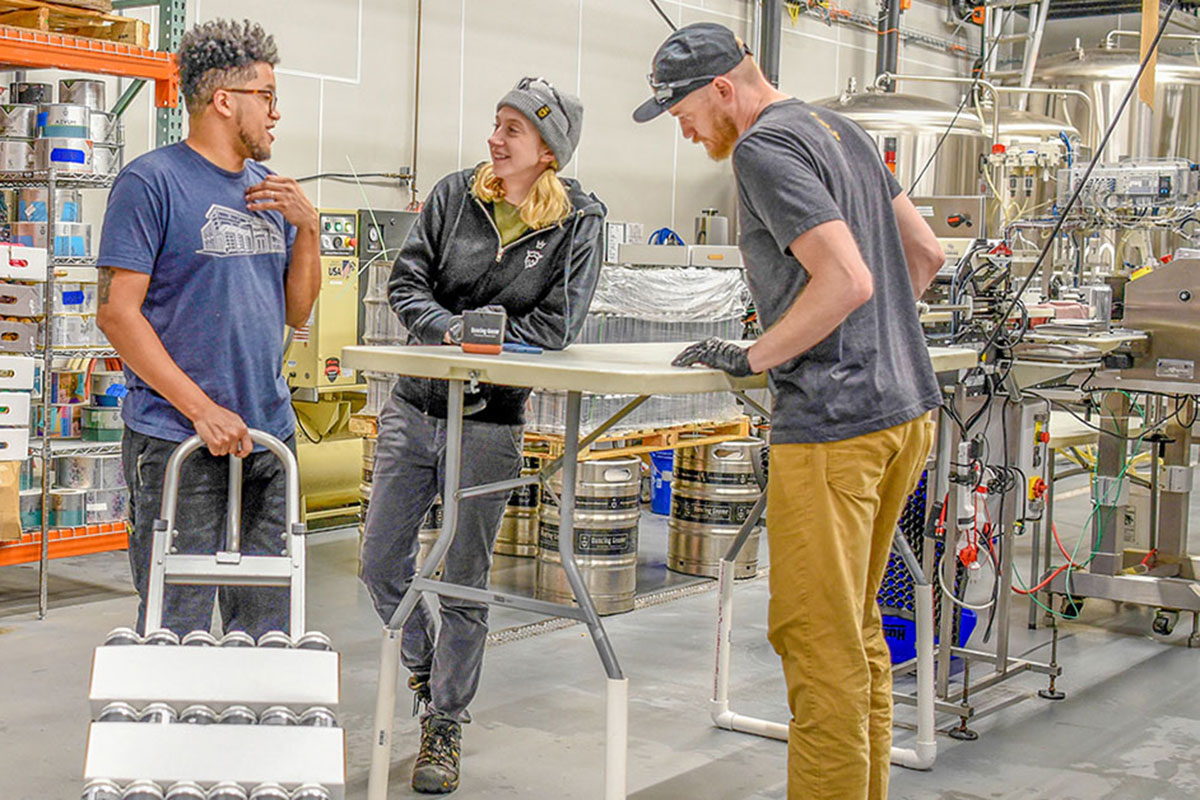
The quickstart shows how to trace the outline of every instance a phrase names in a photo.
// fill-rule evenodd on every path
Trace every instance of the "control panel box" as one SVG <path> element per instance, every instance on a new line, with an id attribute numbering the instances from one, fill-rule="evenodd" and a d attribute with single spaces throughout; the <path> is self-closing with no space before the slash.
<path id="1" fill-rule="evenodd" d="M 1099 212 L 1145 211 L 1153 209 L 1184 207 L 1194 205 L 1200 198 L 1200 166 L 1181 158 L 1127 160 L 1116 164 L 1098 164 L 1084 183 L 1083 179 L 1089 163 L 1078 163 L 1059 172 L 1057 202 L 1060 209 L 1065 207 L 1070 198 L 1079 186 L 1083 186 L 1077 203 L 1080 210 Z"/>
<path id="2" fill-rule="evenodd" d="M 357 255 L 358 233 L 358 223 L 356 211 L 320 211 L 320 252 L 322 256 Z"/>
<path id="3" fill-rule="evenodd" d="M 358 228 L 357 210 L 321 210 L 319 211 L 321 288 L 307 323 L 295 329 L 284 360 L 284 374 L 291 388 L 315 390 L 325 387 L 348 386 L 356 383 L 355 370 L 342 368 L 341 349 L 358 344 L 359 293 Z"/>

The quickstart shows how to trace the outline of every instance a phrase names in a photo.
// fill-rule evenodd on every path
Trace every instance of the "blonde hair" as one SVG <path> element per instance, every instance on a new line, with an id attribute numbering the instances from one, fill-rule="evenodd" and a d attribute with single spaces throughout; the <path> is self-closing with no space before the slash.
<path id="1" fill-rule="evenodd" d="M 557 176 L 556 165 L 553 164 L 542 172 L 519 207 L 521 220 L 532 229 L 546 228 L 561 222 L 571 213 L 571 203 L 564 184 Z M 475 197 L 484 202 L 493 203 L 505 197 L 503 180 L 494 175 L 491 162 L 485 162 L 477 169 L 473 179 L 471 190 Z"/>

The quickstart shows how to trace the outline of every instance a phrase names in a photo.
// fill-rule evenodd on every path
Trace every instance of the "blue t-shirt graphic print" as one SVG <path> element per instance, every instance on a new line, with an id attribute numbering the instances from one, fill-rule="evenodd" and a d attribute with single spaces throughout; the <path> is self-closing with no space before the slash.
<path id="1" fill-rule="evenodd" d="M 151 275 L 142 311 L 175 362 L 215 402 L 241 416 L 247 424 L 285 440 L 295 432 L 288 388 L 281 372 L 285 317 L 285 281 L 296 230 L 277 212 L 248 212 L 244 192 L 271 173 L 265 166 L 249 160 L 241 172 L 224 171 L 182 142 L 152 151 L 134 160 L 120 173 L 109 195 L 97 266 L 131 270 Z M 141 434 L 178 442 L 195 433 L 189 420 L 127 368 L 128 394 L 122 405 L 125 424 Z"/>

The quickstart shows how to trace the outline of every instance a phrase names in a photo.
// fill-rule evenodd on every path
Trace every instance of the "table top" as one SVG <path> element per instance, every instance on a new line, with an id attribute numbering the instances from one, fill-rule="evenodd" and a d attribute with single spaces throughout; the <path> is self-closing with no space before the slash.
<path id="1" fill-rule="evenodd" d="M 611 394 L 693 394 L 762 388 L 766 386 L 766 375 L 735 380 L 720 370 L 699 367 L 679 368 L 670 366 L 670 361 L 686 346 L 681 343 L 619 343 L 615 344 L 577 344 L 561 351 L 547 351 L 537 354 L 509 353 L 486 355 L 466 353 L 456 346 L 354 346 L 343 349 L 343 366 L 355 369 L 428 378 L 470 380 L 473 372 L 478 381 L 502 385 Z M 931 361 L 936 372 L 946 372 L 973 367 L 977 362 L 977 353 L 969 348 L 930 347 Z"/>

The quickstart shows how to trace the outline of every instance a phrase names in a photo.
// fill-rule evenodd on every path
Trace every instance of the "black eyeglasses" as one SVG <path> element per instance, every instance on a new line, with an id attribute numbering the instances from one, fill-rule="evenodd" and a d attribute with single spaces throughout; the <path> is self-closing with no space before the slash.
<path id="1" fill-rule="evenodd" d="M 671 100 L 675 93 L 676 89 L 695 85 L 698 89 L 700 85 L 710 82 L 720 76 L 716 75 L 709 75 L 694 77 L 672 82 L 656 82 L 652 74 L 647 74 L 647 79 L 654 92 L 654 99 L 661 104 Z"/>
<path id="2" fill-rule="evenodd" d="M 661 104 L 671 100 L 675 93 L 675 90 L 696 84 L 696 88 L 719 77 L 718 74 L 698 76 L 670 82 L 660 82 L 655 80 L 653 74 L 647 74 L 647 80 L 654 93 L 654 99 Z M 740 49 L 743 55 L 752 55 L 750 48 L 744 43 L 740 43 Z"/>
<path id="3" fill-rule="evenodd" d="M 243 94 L 261 95 L 267 98 L 268 102 L 268 113 L 275 113 L 278 103 L 278 97 L 275 91 L 270 89 L 254 89 L 232 88 L 224 88 L 223 90 L 229 92 Z"/>

